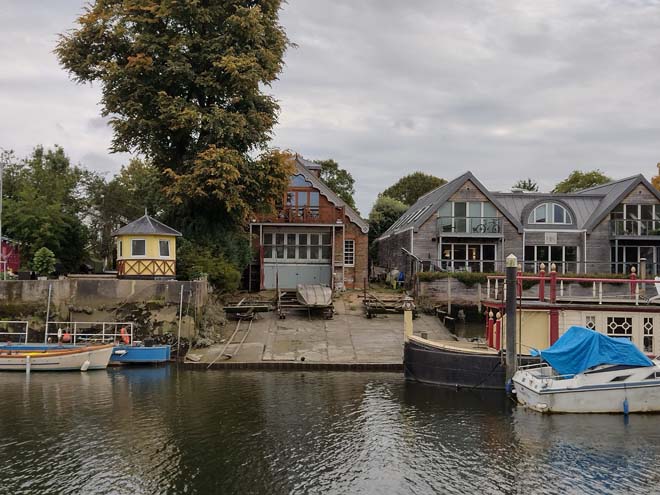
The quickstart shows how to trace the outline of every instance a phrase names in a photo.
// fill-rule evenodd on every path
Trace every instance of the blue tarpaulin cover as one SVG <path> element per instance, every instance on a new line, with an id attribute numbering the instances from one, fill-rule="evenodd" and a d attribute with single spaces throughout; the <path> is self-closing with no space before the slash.
<path id="1" fill-rule="evenodd" d="M 550 347 L 541 351 L 533 350 L 531 355 L 538 355 L 560 374 L 565 375 L 575 375 L 595 366 L 609 364 L 614 365 L 653 366 L 653 362 L 647 357 L 629 340 L 625 338 L 614 338 L 583 327 L 572 326 Z"/>

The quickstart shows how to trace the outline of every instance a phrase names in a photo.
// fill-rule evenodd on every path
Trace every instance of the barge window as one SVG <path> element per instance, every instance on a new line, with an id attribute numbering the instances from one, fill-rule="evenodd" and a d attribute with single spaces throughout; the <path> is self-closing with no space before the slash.
<path id="1" fill-rule="evenodd" d="M 633 375 L 621 375 L 623 376 L 618 376 L 609 381 L 612 382 L 619 382 L 624 381 L 632 376 Z"/>
<path id="2" fill-rule="evenodd" d="M 595 330 L 596 328 L 596 316 L 594 315 L 587 315 L 585 318 L 585 327 L 589 329 Z"/>
<path id="3" fill-rule="evenodd" d="M 643 348 L 644 352 L 653 353 L 654 351 L 653 347 L 654 327 L 654 317 L 644 317 L 643 322 Z"/>
<path id="4" fill-rule="evenodd" d="M 632 340 L 632 332 L 633 326 L 632 321 L 632 317 L 615 317 L 607 316 L 607 335 L 613 337 L 623 337 Z"/>

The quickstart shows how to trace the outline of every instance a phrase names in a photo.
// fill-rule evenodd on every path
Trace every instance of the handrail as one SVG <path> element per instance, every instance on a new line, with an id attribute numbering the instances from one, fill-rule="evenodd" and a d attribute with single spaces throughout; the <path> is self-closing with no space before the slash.
<path id="1" fill-rule="evenodd" d="M 101 337 L 100 342 L 110 341 L 114 341 L 127 335 L 129 336 L 131 345 L 134 341 L 134 322 L 68 322 L 48 321 L 44 337 L 44 343 L 48 343 L 49 336 L 57 336 L 60 330 L 73 330 L 71 336 L 73 344 L 76 344 L 79 338 L 91 337 L 96 338 Z M 79 332 L 80 327 L 84 330 L 90 327 L 101 325 L 101 333 L 95 332 Z M 52 332 L 48 332 L 48 327 L 52 325 L 56 325 L 56 331 Z M 122 333 L 121 329 L 126 327 L 130 328 L 130 332 Z M 113 330 L 111 333 L 107 330 Z M 99 340 L 97 339 L 89 339 L 92 340 Z"/>
<path id="2" fill-rule="evenodd" d="M 24 331 L 20 332 L 0 332 L 0 336 L 24 336 L 24 342 L 27 343 L 28 339 L 29 325 L 29 321 L 19 320 L 21 321 L 15 320 L 10 320 L 6 321 L 0 321 L 0 326 L 3 324 L 9 324 L 20 325 L 25 327 Z"/>

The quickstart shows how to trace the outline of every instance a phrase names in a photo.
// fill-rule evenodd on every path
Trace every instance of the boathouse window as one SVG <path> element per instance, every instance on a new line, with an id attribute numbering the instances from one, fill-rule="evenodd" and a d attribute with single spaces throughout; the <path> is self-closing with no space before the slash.
<path id="1" fill-rule="evenodd" d="M 632 334 L 633 324 L 632 317 L 607 317 L 607 326 L 606 331 L 608 336 L 615 337 L 624 337 L 632 340 Z"/>
<path id="2" fill-rule="evenodd" d="M 525 259 L 524 270 L 536 273 L 540 270 L 541 263 L 546 264 L 546 272 L 550 272 L 552 262 L 556 264 L 558 273 L 575 273 L 577 270 L 577 264 L 578 250 L 577 246 L 557 246 L 537 245 L 535 246 L 525 246 Z"/>
<path id="3" fill-rule="evenodd" d="M 349 266 L 354 266 L 355 262 L 355 240 L 349 239 L 344 241 L 344 265 Z"/>
<path id="4" fill-rule="evenodd" d="M 131 256 L 146 256 L 146 241 L 143 239 L 132 239 L 131 242 Z"/>
<path id="5" fill-rule="evenodd" d="M 594 315 L 587 315 L 585 318 L 585 327 L 589 329 L 596 330 L 596 316 Z"/>
<path id="6" fill-rule="evenodd" d="M 653 317 L 643 317 L 643 348 L 644 352 L 653 353 L 654 351 L 653 347 L 654 327 L 654 321 Z"/>
<path id="7" fill-rule="evenodd" d="M 442 268 L 450 271 L 495 272 L 496 249 L 494 244 L 475 244 L 453 243 L 443 243 L 441 246 L 441 264 Z"/>
<path id="8" fill-rule="evenodd" d="M 160 257 L 169 257 L 170 255 L 170 241 L 168 240 L 159 240 L 159 251 Z"/>
<path id="9" fill-rule="evenodd" d="M 529 216 L 528 223 L 533 224 L 572 224 L 572 216 L 565 207 L 557 203 L 543 203 L 535 208 Z"/>
<path id="10" fill-rule="evenodd" d="M 314 262 L 330 262 L 332 251 L 332 237 L 330 233 L 322 232 L 324 233 L 264 233 L 264 239 L 263 243 L 264 253 L 264 259 L 270 261 L 281 260 L 287 262 L 305 261 Z"/>
<path id="11" fill-rule="evenodd" d="M 497 234 L 501 232 L 500 220 L 497 216 L 497 211 L 491 203 L 482 201 L 476 202 L 445 202 L 438 210 L 439 231 L 447 233 L 476 233 Z"/>

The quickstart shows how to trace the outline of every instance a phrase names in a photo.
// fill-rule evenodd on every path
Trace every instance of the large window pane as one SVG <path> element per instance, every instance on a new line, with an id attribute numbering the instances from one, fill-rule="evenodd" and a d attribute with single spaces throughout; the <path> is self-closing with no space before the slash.
<path id="1" fill-rule="evenodd" d="M 549 251 L 548 246 L 537 246 L 536 249 L 536 261 L 545 262 L 547 263 L 549 260 Z"/>
<path id="2" fill-rule="evenodd" d="M 319 192 L 311 192 L 310 195 L 310 206 L 313 207 L 319 207 Z"/>
<path id="3" fill-rule="evenodd" d="M 543 204 L 535 209 L 535 222 L 538 223 L 546 223 L 546 204 Z"/>
<path id="4" fill-rule="evenodd" d="M 467 232 L 468 224 L 466 219 L 467 215 L 467 207 L 466 203 L 462 202 L 455 202 L 454 205 L 454 232 Z"/>
<path id="5" fill-rule="evenodd" d="M 496 217 L 496 210 L 494 206 L 490 203 L 488 202 L 484 202 L 483 205 L 483 216 L 488 218 L 492 218 Z"/>
<path id="6" fill-rule="evenodd" d="M 330 233 L 326 233 L 322 234 L 322 244 L 325 245 L 331 245 L 332 243 L 331 238 L 332 240 L 331 235 Z"/>
<path id="7" fill-rule="evenodd" d="M 495 245 L 489 244 L 484 244 L 482 247 L 482 258 L 485 260 L 495 260 Z"/>
<path id="8" fill-rule="evenodd" d="M 561 205 L 555 204 L 553 205 L 554 215 L 554 223 L 562 224 L 566 222 L 565 215 L 565 210 Z"/>
<path id="9" fill-rule="evenodd" d="M 131 242 L 131 252 L 132 256 L 146 256 L 146 243 L 144 239 L 133 239 Z"/>

